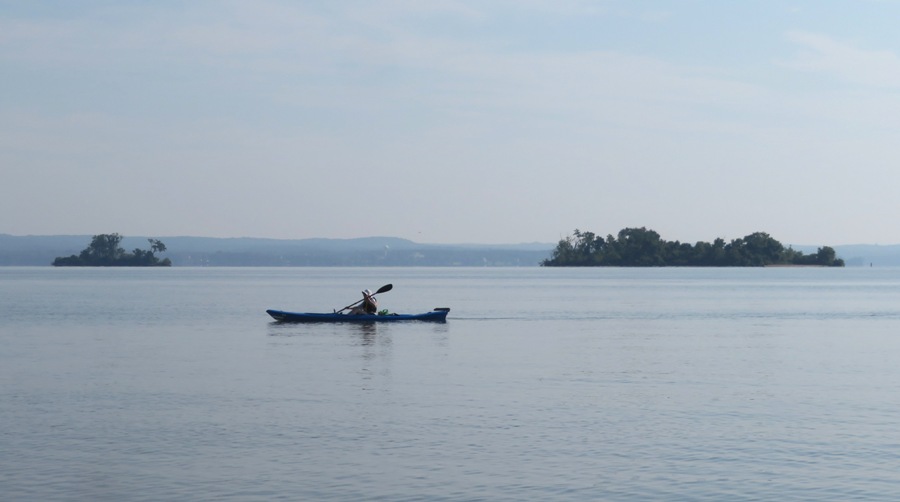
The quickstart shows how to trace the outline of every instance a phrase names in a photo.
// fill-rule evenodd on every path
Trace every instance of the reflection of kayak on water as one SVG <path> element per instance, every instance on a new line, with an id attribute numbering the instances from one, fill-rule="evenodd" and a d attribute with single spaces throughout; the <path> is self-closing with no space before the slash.
<path id="1" fill-rule="evenodd" d="M 280 322 L 380 322 L 413 321 L 411 320 L 445 322 L 450 308 L 436 308 L 432 311 L 418 314 L 359 314 L 327 313 L 305 313 L 289 312 L 271 309 L 266 311 L 271 317 Z"/>

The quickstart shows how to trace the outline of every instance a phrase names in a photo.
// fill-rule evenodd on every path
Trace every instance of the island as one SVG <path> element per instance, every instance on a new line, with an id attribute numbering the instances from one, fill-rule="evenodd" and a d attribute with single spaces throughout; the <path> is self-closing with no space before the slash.
<path id="1" fill-rule="evenodd" d="M 81 251 L 79 255 L 72 255 L 68 257 L 58 257 L 52 262 L 52 266 L 95 266 L 99 267 L 114 266 L 139 266 L 143 267 L 152 266 L 171 266 L 171 260 L 167 258 L 160 260 L 155 253 L 166 251 L 166 246 L 160 241 L 156 239 L 147 239 L 151 246 L 149 250 L 135 249 L 129 253 L 119 246 L 123 237 L 117 233 L 111 234 L 104 234 L 94 235 L 89 246 Z"/>
<path id="2" fill-rule="evenodd" d="M 701 241 L 694 244 L 663 240 L 657 232 L 642 228 L 626 228 L 619 231 L 617 237 L 609 234 L 606 238 L 576 229 L 573 235 L 560 240 L 550 257 L 541 262 L 541 266 L 560 266 L 564 267 L 589 266 L 646 267 L 682 266 L 689 267 L 752 267 L 775 266 L 807 266 L 844 267 L 844 261 L 837 257 L 834 249 L 827 246 L 818 248 L 817 253 L 808 255 L 783 245 L 765 232 L 756 232 L 739 239 L 734 239 L 727 243 L 719 237 L 711 243 Z"/>

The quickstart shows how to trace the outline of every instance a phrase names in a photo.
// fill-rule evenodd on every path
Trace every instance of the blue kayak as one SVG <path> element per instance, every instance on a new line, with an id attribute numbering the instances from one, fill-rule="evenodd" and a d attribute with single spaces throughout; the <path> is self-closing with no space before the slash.
<path id="1" fill-rule="evenodd" d="M 383 315 L 373 314 L 315 313 L 305 313 L 289 312 L 271 309 L 266 311 L 271 317 L 280 322 L 384 322 L 407 321 L 428 321 L 445 322 L 450 308 L 435 308 L 433 311 L 419 314 L 387 314 Z"/>

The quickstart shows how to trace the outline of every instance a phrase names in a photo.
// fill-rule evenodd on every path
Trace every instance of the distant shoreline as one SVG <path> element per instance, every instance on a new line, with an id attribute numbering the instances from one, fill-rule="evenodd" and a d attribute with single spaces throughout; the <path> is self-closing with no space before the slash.
<path id="1" fill-rule="evenodd" d="M 159 237 L 166 243 L 167 249 L 163 256 L 170 258 L 173 266 L 281 267 L 314 266 L 336 267 L 359 266 L 484 266 L 505 267 L 536 266 L 548 256 L 553 245 L 537 243 L 506 245 L 444 245 L 422 244 L 399 238 L 375 237 L 352 239 L 312 239 L 288 240 L 241 238 Z M 25 266 L 49 265 L 55 258 L 79 253 L 90 240 L 90 236 L 29 236 L 19 237 L 0 234 L 0 266 L 20 265 Z M 129 249 L 146 245 L 147 237 L 127 236 L 122 241 L 122 248 Z"/>
<path id="2" fill-rule="evenodd" d="M 375 237 L 352 239 L 311 239 L 289 240 L 246 238 L 162 237 L 168 248 L 164 256 L 171 257 L 173 267 L 200 266 L 252 267 L 269 266 L 307 267 L 378 266 L 428 266 L 471 267 L 492 266 L 515 267 L 538 267 L 540 262 L 550 256 L 556 243 L 534 243 L 505 245 L 451 244 L 423 244 L 399 238 Z M 77 235 L 63 236 L 14 236 L 0 233 L 0 266 L 49 266 L 55 257 L 72 255 L 83 249 L 90 236 Z M 878 245 L 862 244 L 833 246 L 849 267 L 873 267 L 900 266 L 900 245 Z M 146 236 L 126 236 L 121 244 L 127 249 L 146 246 Z M 792 245 L 793 249 L 814 253 L 816 246 Z"/>

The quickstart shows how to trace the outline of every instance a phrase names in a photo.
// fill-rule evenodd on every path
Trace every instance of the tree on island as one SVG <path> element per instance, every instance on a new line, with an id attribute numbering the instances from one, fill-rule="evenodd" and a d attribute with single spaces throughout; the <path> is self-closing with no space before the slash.
<path id="1" fill-rule="evenodd" d="M 129 253 L 119 246 L 123 237 L 116 233 L 111 234 L 102 234 L 93 236 L 91 244 L 78 255 L 72 255 L 68 257 L 58 257 L 53 261 L 52 266 L 171 266 L 171 260 L 167 258 L 161 260 L 154 254 L 166 251 L 166 246 L 160 241 L 156 239 L 147 239 L 151 246 L 149 250 L 142 250 L 138 248 Z"/>
<path id="2" fill-rule="evenodd" d="M 782 244 L 764 232 L 757 232 L 727 243 L 721 237 L 710 243 L 701 241 L 693 244 L 662 240 L 657 232 L 642 227 L 621 229 L 617 236 L 609 235 L 605 238 L 576 229 L 573 235 L 559 241 L 550 258 L 543 261 L 541 266 L 616 266 L 627 267 L 682 266 L 756 267 L 773 265 L 816 266 L 844 266 L 844 261 L 836 257 L 835 249 L 827 246 L 819 248 L 816 254 L 806 255 L 789 247 L 785 248 Z"/>

